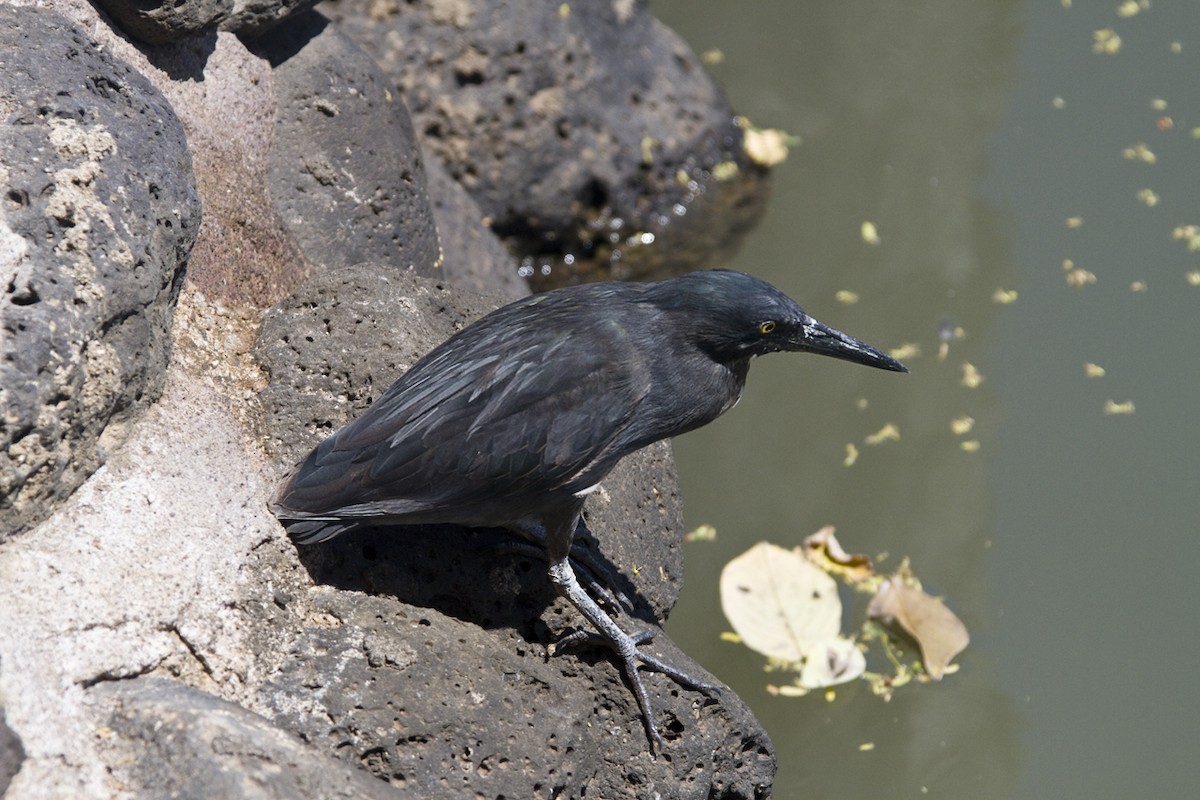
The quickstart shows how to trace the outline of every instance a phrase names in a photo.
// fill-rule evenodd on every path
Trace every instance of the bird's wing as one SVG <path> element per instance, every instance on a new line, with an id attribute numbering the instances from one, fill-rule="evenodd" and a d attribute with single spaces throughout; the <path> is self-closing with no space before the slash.
<path id="1" fill-rule="evenodd" d="M 537 328 L 478 326 L 443 344 L 400 379 L 366 413 L 328 438 L 295 470 L 275 500 L 278 508 L 311 516 L 402 516 L 487 507 L 557 491 L 581 491 L 599 480 L 621 455 L 625 432 L 649 388 L 648 366 L 624 345 L 629 334 L 615 321 L 598 321 L 584 333 L 556 334 L 552 319 L 537 318 Z M 612 353 L 633 353 L 629 358 L 613 358 Z"/>

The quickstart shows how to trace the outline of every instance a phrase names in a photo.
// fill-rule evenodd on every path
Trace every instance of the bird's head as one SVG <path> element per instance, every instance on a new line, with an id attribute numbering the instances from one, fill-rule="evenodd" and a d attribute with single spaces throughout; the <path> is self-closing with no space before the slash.
<path id="1" fill-rule="evenodd" d="M 674 317 L 680 331 L 691 338 L 716 361 L 729 363 L 768 353 L 782 351 L 811 352 L 891 371 L 908 372 L 904 365 L 876 349 L 820 322 L 809 315 L 794 301 L 775 287 L 757 278 L 736 271 L 711 270 L 694 272 L 653 285 L 650 292 L 652 303 Z"/>

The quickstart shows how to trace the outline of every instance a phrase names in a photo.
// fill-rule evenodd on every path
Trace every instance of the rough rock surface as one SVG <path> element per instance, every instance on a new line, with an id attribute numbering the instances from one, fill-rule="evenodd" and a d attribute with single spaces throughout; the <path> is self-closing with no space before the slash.
<path id="1" fill-rule="evenodd" d="M 136 0 L 96 0 L 96 4 L 111 16 L 123 30 L 136 39 L 153 44 L 159 44 L 196 35 L 216 26 L 231 14 L 235 0 L 179 0 L 167 3 L 149 3 Z"/>
<path id="2" fill-rule="evenodd" d="M 147 677 L 102 685 L 95 690 L 99 700 L 113 708 L 108 727 L 117 735 L 112 747 L 117 776 L 126 784 L 154 787 L 156 796 L 230 800 L 272 798 L 344 798 L 374 800 L 397 797 L 395 791 L 363 771 L 346 769 L 331 759 L 314 753 L 311 747 L 244 708 L 178 682 L 160 678 Z"/>
<path id="3" fill-rule="evenodd" d="M 607 252 L 617 274 L 644 274 L 648 267 L 712 266 L 728 255 L 729 245 L 763 210 L 762 171 L 750 163 L 742 147 L 743 132 L 718 87 L 683 41 L 648 14 L 645 2 L 528 3 L 373 0 L 332 0 L 320 6 L 375 58 L 399 86 L 427 147 L 472 194 L 500 236 L 531 260 Z M 644 231 L 666 241 L 653 248 L 640 247 Z M 580 269 L 581 259 L 572 267 L 556 262 L 561 273 Z M 713 174 L 723 164 L 723 178 Z"/>
<path id="4" fill-rule="evenodd" d="M 24 759 L 24 751 L 20 739 L 6 724 L 3 705 L 0 703 L 0 796 L 4 795 L 13 777 L 19 770 Z"/>
<path id="5" fill-rule="evenodd" d="M 129 65 L 96 48 L 76 27 L 54 14 L 0 4 L 0 191 L 0 409 L 0 539 L 34 525 L 84 480 L 124 438 L 127 422 L 159 394 L 167 361 L 169 318 L 201 216 L 183 129 L 165 98 Z"/>
<path id="6" fill-rule="evenodd" d="M 360 49 L 318 13 L 308 13 L 283 24 L 254 42 L 253 49 L 271 64 L 277 107 L 270 158 L 269 181 L 272 201 L 285 226 L 309 262 L 324 270 L 369 261 L 433 275 L 440 268 L 442 258 L 417 144 L 408 115 L 377 66 Z"/>
<path id="7" fill-rule="evenodd" d="M 245 37 L 253 37 L 261 34 L 290 17 L 311 8 L 319 0 L 175 0 L 169 3 L 149 3 L 136 0 L 96 0 L 96 4 L 111 16 L 121 29 L 137 40 L 151 44 L 162 44 L 180 41 L 206 33 L 217 27 L 223 30 Z"/>

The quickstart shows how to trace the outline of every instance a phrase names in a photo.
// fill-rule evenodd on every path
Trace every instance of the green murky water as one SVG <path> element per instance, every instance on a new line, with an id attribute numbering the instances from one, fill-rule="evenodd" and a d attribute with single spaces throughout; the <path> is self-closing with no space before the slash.
<path id="1" fill-rule="evenodd" d="M 778 355 L 756 362 L 743 403 L 727 417 L 676 442 L 688 522 L 717 526 L 717 541 L 687 545 L 687 587 L 669 627 L 675 639 L 751 703 L 780 750 L 777 797 L 1186 798 L 1200 786 L 1200 694 L 1192 678 L 1198 660 L 1195 574 L 1200 564 L 1200 430 L 1196 418 L 1200 357 L 1200 258 L 1175 231 L 1200 220 L 1200 2 L 1157 0 L 1130 17 L 1117 13 L 1122 2 L 984 1 L 747 3 L 671 0 L 651 7 L 699 51 L 719 48 L 725 59 L 712 67 L 738 109 L 756 124 L 798 134 L 804 141 L 780 168 L 768 218 L 731 265 L 775 281 L 821 320 L 883 348 L 919 344 L 906 377 L 813 357 Z M 885 705 L 860 683 L 839 689 L 836 699 L 770 697 L 761 657 L 718 638 L 725 628 L 716 593 L 721 565 L 761 539 L 792 546 L 826 523 L 852 551 L 911 558 L 915 570 L 966 622 L 974 636 L 957 672 L 939 684 L 906 687 Z M 900 429 L 901 440 L 871 447 L 862 440 L 890 421 Z M 944 361 L 937 358 L 939 325 L 963 328 Z M 1097 30 L 1120 37 L 1117 52 L 1095 52 Z M 963 363 L 974 364 L 985 380 L 975 389 L 962 385 Z M 952 433 L 949 422 L 966 414 L 976 421 L 969 435 Z M 862 222 L 876 225 L 879 244 L 863 241 Z M 1017 291 L 1015 303 L 996 303 L 996 289 Z M 858 446 L 858 462 L 843 467 L 848 442 Z M 834 299 L 842 288 L 859 294 L 852 306 Z M 1084 374 L 1088 361 L 1105 369 L 1103 378 Z"/>

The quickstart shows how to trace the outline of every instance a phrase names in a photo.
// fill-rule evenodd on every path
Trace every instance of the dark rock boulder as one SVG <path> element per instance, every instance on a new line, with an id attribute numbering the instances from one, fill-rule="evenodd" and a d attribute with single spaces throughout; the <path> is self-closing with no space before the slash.
<path id="1" fill-rule="evenodd" d="M 104 461 L 106 451 L 122 443 L 129 419 L 159 394 L 168 356 L 170 317 L 199 221 L 200 210 L 183 129 L 168 103 L 140 74 L 99 47 L 70 22 L 46 11 L 0 5 L 0 193 L 0 409 L 0 538 L 38 523 Z"/>
<path id="2" fill-rule="evenodd" d="M 152 3 L 136 0 L 95 0 L 96 4 L 112 17 L 121 29 L 137 40 L 151 44 L 165 44 L 200 35 L 217 28 L 246 37 L 253 37 L 261 34 L 290 17 L 311 8 L 319 0 L 174 0 L 170 2 Z"/>
<path id="3" fill-rule="evenodd" d="M 398 85 L 427 148 L 474 197 L 496 231 L 526 262 L 529 277 L 563 282 L 589 258 L 600 258 L 617 277 L 718 265 L 765 208 L 765 171 L 752 163 L 743 150 L 743 129 L 714 81 L 683 41 L 649 14 L 645 3 L 586 0 L 567 4 L 514 2 L 399 2 L 395 0 L 330 0 L 320 6 L 375 58 Z"/>
<path id="4" fill-rule="evenodd" d="M 406 109 L 380 70 L 362 50 L 319 14 L 309 13 L 290 20 L 255 41 L 251 49 L 270 63 L 277 107 L 270 156 L 269 184 L 272 202 L 285 227 L 310 263 L 318 269 L 333 269 L 367 260 L 429 275 L 436 273 L 442 257 L 427 191 L 420 153 Z"/>
<path id="5" fill-rule="evenodd" d="M 249 710 L 173 680 L 148 677 L 100 685 L 92 690 L 93 697 L 113 710 L 107 724 L 114 735 L 108 747 L 121 752 L 113 770 L 127 787 L 143 787 L 149 796 L 166 797 L 239 799 L 348 798 L 371 800 L 397 797 L 394 790 L 363 772 L 313 752 L 312 748 Z"/>

